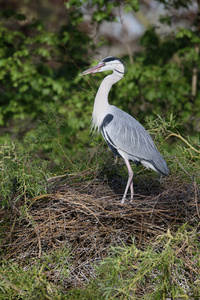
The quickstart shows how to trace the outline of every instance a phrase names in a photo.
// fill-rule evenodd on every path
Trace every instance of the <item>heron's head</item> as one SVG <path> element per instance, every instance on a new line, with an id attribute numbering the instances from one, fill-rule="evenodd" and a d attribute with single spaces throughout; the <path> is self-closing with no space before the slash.
<path id="1" fill-rule="evenodd" d="M 118 72 L 118 73 L 123 75 L 127 70 L 127 68 L 123 61 L 115 57 L 110 56 L 106 58 L 105 58 L 101 61 L 95 66 L 81 73 L 80 75 L 85 75 L 93 73 L 102 72 L 112 70 Z"/>

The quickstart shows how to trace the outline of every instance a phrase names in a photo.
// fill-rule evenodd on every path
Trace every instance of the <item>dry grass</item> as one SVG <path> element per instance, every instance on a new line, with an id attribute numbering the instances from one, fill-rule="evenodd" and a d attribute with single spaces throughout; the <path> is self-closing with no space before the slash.
<path id="1" fill-rule="evenodd" d="M 175 178 L 168 178 L 159 183 L 156 178 L 150 182 L 142 176 L 137 178 L 135 185 L 136 194 L 132 204 L 127 200 L 124 205 L 120 205 L 121 195 L 125 186 L 120 187 L 117 181 L 111 182 L 112 190 L 109 186 L 107 180 L 103 180 L 97 173 L 84 172 L 64 179 L 59 177 L 50 179 L 51 189 L 49 194 L 32 199 L 26 212 L 22 217 L 20 210 L 20 203 L 12 208 L 12 212 L 1 211 L 1 217 L 5 223 L 1 246 L 5 251 L 4 258 L 21 261 L 22 265 L 26 265 L 29 258 L 34 257 L 42 257 L 43 253 L 48 253 L 61 247 L 70 247 L 73 257 L 71 261 L 70 274 L 65 283 L 65 287 L 80 286 L 94 275 L 94 264 L 102 260 L 109 252 L 111 245 L 131 244 L 134 237 L 138 247 L 142 248 L 155 237 L 165 232 L 169 227 L 173 231 L 174 226 L 180 226 L 185 223 L 193 224 L 199 220 L 200 209 L 199 198 L 199 187 L 195 182 L 185 183 Z M 56 281 L 54 273 L 49 272 L 49 278 Z"/>

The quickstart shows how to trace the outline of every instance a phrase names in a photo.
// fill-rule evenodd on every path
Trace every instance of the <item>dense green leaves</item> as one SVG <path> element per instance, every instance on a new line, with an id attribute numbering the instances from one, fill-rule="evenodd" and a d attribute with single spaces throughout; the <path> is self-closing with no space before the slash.
<path id="1" fill-rule="evenodd" d="M 103 260 L 97 268 L 97 276 L 85 290 L 72 290 L 68 292 L 69 299 L 82 299 L 85 294 L 89 294 L 88 298 L 93 299 L 165 299 L 169 298 L 174 299 L 185 299 L 198 298 L 199 281 L 198 278 L 200 264 L 198 258 L 200 251 L 199 244 L 196 232 L 192 232 L 185 230 L 185 226 L 179 229 L 175 235 L 171 234 L 170 230 L 158 237 L 150 246 L 146 245 L 145 249 L 141 250 L 137 248 L 134 242 L 129 246 L 116 246 L 111 249 L 110 255 Z"/>
<path id="2" fill-rule="evenodd" d="M 22 199 L 25 204 L 28 204 L 28 199 L 30 198 L 46 192 L 47 188 L 47 162 L 41 159 L 38 155 L 38 148 L 40 143 L 41 142 L 32 137 L 27 139 L 22 142 L 15 143 L 8 143 L 0 147 L 0 166 L 1 170 L 0 175 L 0 186 L 1 194 L 0 198 L 1 206 L 10 205 L 14 204 L 18 201 Z"/>
<path id="3" fill-rule="evenodd" d="M 168 230 L 167 234 L 160 237 L 162 241 L 160 246 L 156 241 L 156 247 L 152 249 L 148 249 L 145 251 L 139 251 L 134 244 L 130 248 L 119 247 L 113 248 L 113 255 L 104 260 L 101 264 L 98 276 L 97 285 L 104 295 L 105 299 L 108 299 L 115 296 L 127 298 L 131 297 L 133 298 L 137 297 L 135 293 L 138 287 L 142 288 L 146 284 L 152 283 L 150 284 L 154 286 L 154 291 L 149 291 L 148 299 L 156 299 L 165 298 L 170 295 L 173 298 L 185 293 L 187 298 L 184 288 L 181 288 L 180 279 L 178 274 L 181 273 L 183 277 L 188 275 L 182 273 L 184 262 L 183 258 L 178 255 L 177 247 L 187 235 L 187 232 L 179 233 L 174 238 Z M 175 275 L 172 271 L 176 264 Z M 187 253 L 189 249 L 185 249 Z M 162 251 L 159 250 L 161 247 Z"/>
<path id="4" fill-rule="evenodd" d="M 192 4 L 192 0 L 159 0 L 158 2 L 162 3 L 166 6 L 165 7 L 169 9 L 173 7 L 174 9 L 185 8 L 189 8 L 189 4 L 190 5 Z"/>
<path id="5" fill-rule="evenodd" d="M 50 68 L 47 66 L 41 70 L 40 66 L 44 58 L 47 60 L 52 59 L 52 55 L 47 47 L 55 43 L 55 39 L 50 32 L 44 35 L 44 31 L 35 24 L 36 28 L 35 27 L 36 32 L 32 38 L 26 36 L 20 30 L 9 30 L 2 22 L 0 28 L 1 44 L 1 49 L 3 49 L 0 54 L 0 63 L 1 85 L 1 104 L 1 125 L 8 124 L 9 120 L 18 118 L 23 119 L 27 116 L 34 118 L 44 112 L 44 98 L 41 91 L 54 83 L 48 81 L 50 80 L 49 76 L 52 72 Z"/>
<path id="6" fill-rule="evenodd" d="M 48 32 L 40 20 L 36 20 L 27 23 L 24 27 L 20 25 L 19 20 L 26 20 L 26 17 L 17 12 L 10 10 L 1 13 L 2 18 L 0 26 L 0 84 L 1 92 L 0 125 L 6 127 L 8 132 L 19 132 L 23 135 L 35 126 L 39 119 L 44 121 L 38 127 L 48 126 L 56 127 L 47 118 L 49 114 L 49 108 L 48 104 L 52 104 L 58 117 L 63 125 L 59 127 L 59 137 L 65 150 L 75 152 L 90 145 L 89 131 L 94 97 L 100 83 L 104 75 L 100 74 L 93 77 L 82 78 L 77 75 L 89 66 L 92 54 L 106 41 L 106 37 L 95 45 L 93 40 L 83 32 L 81 26 L 85 10 L 91 11 L 91 24 L 100 24 L 105 20 L 113 22 L 116 18 L 115 9 L 118 5 L 122 11 L 138 10 L 140 1 L 90 1 L 69 1 L 65 2 L 67 18 L 65 23 L 58 32 Z M 128 56 L 123 58 L 128 66 L 128 71 L 122 81 L 112 88 L 109 96 L 110 102 L 130 113 L 145 125 L 144 119 L 155 120 L 155 113 L 165 117 L 172 112 L 176 115 L 180 125 L 179 130 L 185 134 L 194 134 L 198 127 L 200 114 L 199 110 L 200 100 L 198 80 L 194 81 L 194 73 L 197 67 L 197 77 L 200 63 L 198 46 L 199 39 L 197 30 L 181 28 L 162 39 L 154 27 L 149 27 L 141 38 L 140 43 L 144 50 L 134 54 L 134 64 L 132 65 Z M 187 5 L 186 1 L 166 2 L 158 1 L 171 6 L 180 7 Z M 51 150 L 55 148 L 52 142 L 44 148 Z"/>
<path id="7" fill-rule="evenodd" d="M 79 71 L 75 64 L 70 58 L 71 54 L 76 61 L 76 63 L 81 62 L 83 53 L 87 54 L 88 44 L 92 45 L 91 40 L 84 34 L 79 31 L 69 24 L 62 28 L 58 34 L 47 32 L 42 24 L 37 21 L 28 25 L 26 29 L 28 35 L 24 34 L 19 26 L 15 26 L 15 19 L 10 19 L 13 24 L 13 28 L 8 28 L 5 22 L 0 23 L 0 77 L 1 81 L 0 85 L 1 91 L 0 125 L 9 127 L 14 123 L 16 131 L 25 131 L 22 124 L 30 126 L 30 124 L 39 119 L 45 119 L 45 114 L 48 114 L 46 103 L 53 103 L 59 106 L 59 111 L 61 119 L 66 118 L 65 124 L 66 128 L 65 132 L 66 140 L 70 141 L 71 135 L 75 139 L 76 132 L 86 122 L 89 127 L 89 122 L 81 118 L 79 126 L 76 112 L 81 113 L 81 109 L 84 104 L 77 92 L 77 85 L 72 81 Z M 23 120 L 23 121 L 17 129 L 18 120 Z M 82 47 L 76 47 L 81 39 Z"/>

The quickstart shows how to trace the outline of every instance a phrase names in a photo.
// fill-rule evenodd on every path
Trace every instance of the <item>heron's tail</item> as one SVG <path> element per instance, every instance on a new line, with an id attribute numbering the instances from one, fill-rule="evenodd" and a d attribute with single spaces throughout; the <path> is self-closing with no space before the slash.
<path id="1" fill-rule="evenodd" d="M 166 162 L 163 157 L 159 154 L 159 156 L 157 156 L 153 163 L 154 166 L 158 174 L 159 173 L 161 175 L 167 176 L 169 173 L 169 169 Z"/>

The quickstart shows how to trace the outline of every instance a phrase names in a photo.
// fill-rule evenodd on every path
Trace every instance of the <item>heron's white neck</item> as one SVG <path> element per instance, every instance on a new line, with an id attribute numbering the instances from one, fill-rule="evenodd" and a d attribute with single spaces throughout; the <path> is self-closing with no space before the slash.
<path id="1" fill-rule="evenodd" d="M 118 72 L 114 70 L 112 74 L 105 77 L 101 83 L 96 95 L 94 103 L 92 119 L 92 128 L 100 130 L 99 129 L 99 128 L 105 116 L 109 113 L 109 109 L 110 105 L 108 102 L 108 95 L 111 88 L 113 84 L 117 83 L 120 79 L 121 80 L 124 74 L 122 73 L 118 73 Z"/>

